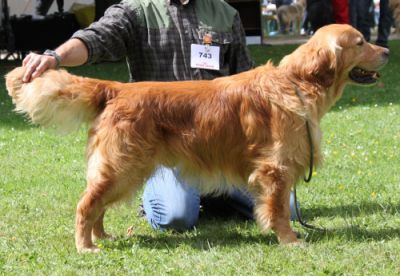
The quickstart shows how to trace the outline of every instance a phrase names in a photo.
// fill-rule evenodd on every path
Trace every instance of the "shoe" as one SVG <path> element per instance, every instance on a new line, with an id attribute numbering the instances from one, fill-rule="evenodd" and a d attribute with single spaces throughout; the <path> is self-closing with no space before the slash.
<path id="1" fill-rule="evenodd" d="M 141 203 L 138 208 L 137 215 L 139 217 L 145 217 L 146 215 L 146 213 L 144 209 L 143 203 Z"/>

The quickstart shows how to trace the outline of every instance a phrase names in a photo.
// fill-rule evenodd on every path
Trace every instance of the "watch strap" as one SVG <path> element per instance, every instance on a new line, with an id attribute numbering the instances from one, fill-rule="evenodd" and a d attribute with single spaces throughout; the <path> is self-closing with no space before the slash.
<path id="1" fill-rule="evenodd" d="M 56 53 L 56 51 L 48 49 L 43 52 L 43 55 L 51 56 L 55 58 L 56 60 L 56 67 L 57 69 L 60 65 L 61 61 L 61 56 Z"/>

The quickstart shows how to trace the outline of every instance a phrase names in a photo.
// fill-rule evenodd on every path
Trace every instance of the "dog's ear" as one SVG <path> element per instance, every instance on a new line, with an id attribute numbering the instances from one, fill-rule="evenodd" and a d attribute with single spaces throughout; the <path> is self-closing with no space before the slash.
<path id="1" fill-rule="evenodd" d="M 330 48 L 324 47 L 305 47 L 300 51 L 296 52 L 290 60 L 290 62 L 294 62 L 291 65 L 287 64 L 290 68 L 291 72 L 297 79 L 304 80 L 314 83 L 316 83 L 324 87 L 329 87 L 333 84 L 337 69 L 338 64 L 336 52 Z"/>

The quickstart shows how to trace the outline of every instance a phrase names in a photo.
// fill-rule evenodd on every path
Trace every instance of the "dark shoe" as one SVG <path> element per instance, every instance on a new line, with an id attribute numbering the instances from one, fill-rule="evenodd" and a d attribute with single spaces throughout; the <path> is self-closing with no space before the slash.
<path id="1" fill-rule="evenodd" d="M 137 215 L 139 217 L 145 217 L 146 214 L 143 206 L 143 203 L 141 203 L 138 208 Z"/>

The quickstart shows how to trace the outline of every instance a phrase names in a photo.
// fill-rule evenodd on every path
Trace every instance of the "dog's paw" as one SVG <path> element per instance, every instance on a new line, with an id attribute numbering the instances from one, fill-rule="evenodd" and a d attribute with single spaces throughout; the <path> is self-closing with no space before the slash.
<path id="1" fill-rule="evenodd" d="M 78 248 L 78 253 L 98 253 L 100 252 L 100 248 L 97 248 L 99 247 L 93 245 L 93 246 L 88 247 Z"/>
<path id="2" fill-rule="evenodd" d="M 285 247 L 296 248 L 305 248 L 306 246 L 306 242 L 300 239 L 299 239 L 296 241 L 284 244 L 281 245 L 284 245 Z"/>
<path id="3" fill-rule="evenodd" d="M 286 235 L 282 235 L 278 236 L 279 243 L 282 245 L 292 246 L 292 245 L 296 246 L 298 244 L 302 242 L 298 239 L 298 233 L 293 231 L 291 231 L 286 233 L 284 234 Z"/>
<path id="4" fill-rule="evenodd" d="M 94 242 L 98 240 L 108 240 L 112 241 L 116 239 L 116 237 L 107 233 L 103 232 L 105 233 L 97 234 L 93 234 L 92 232 L 92 241 Z"/>

